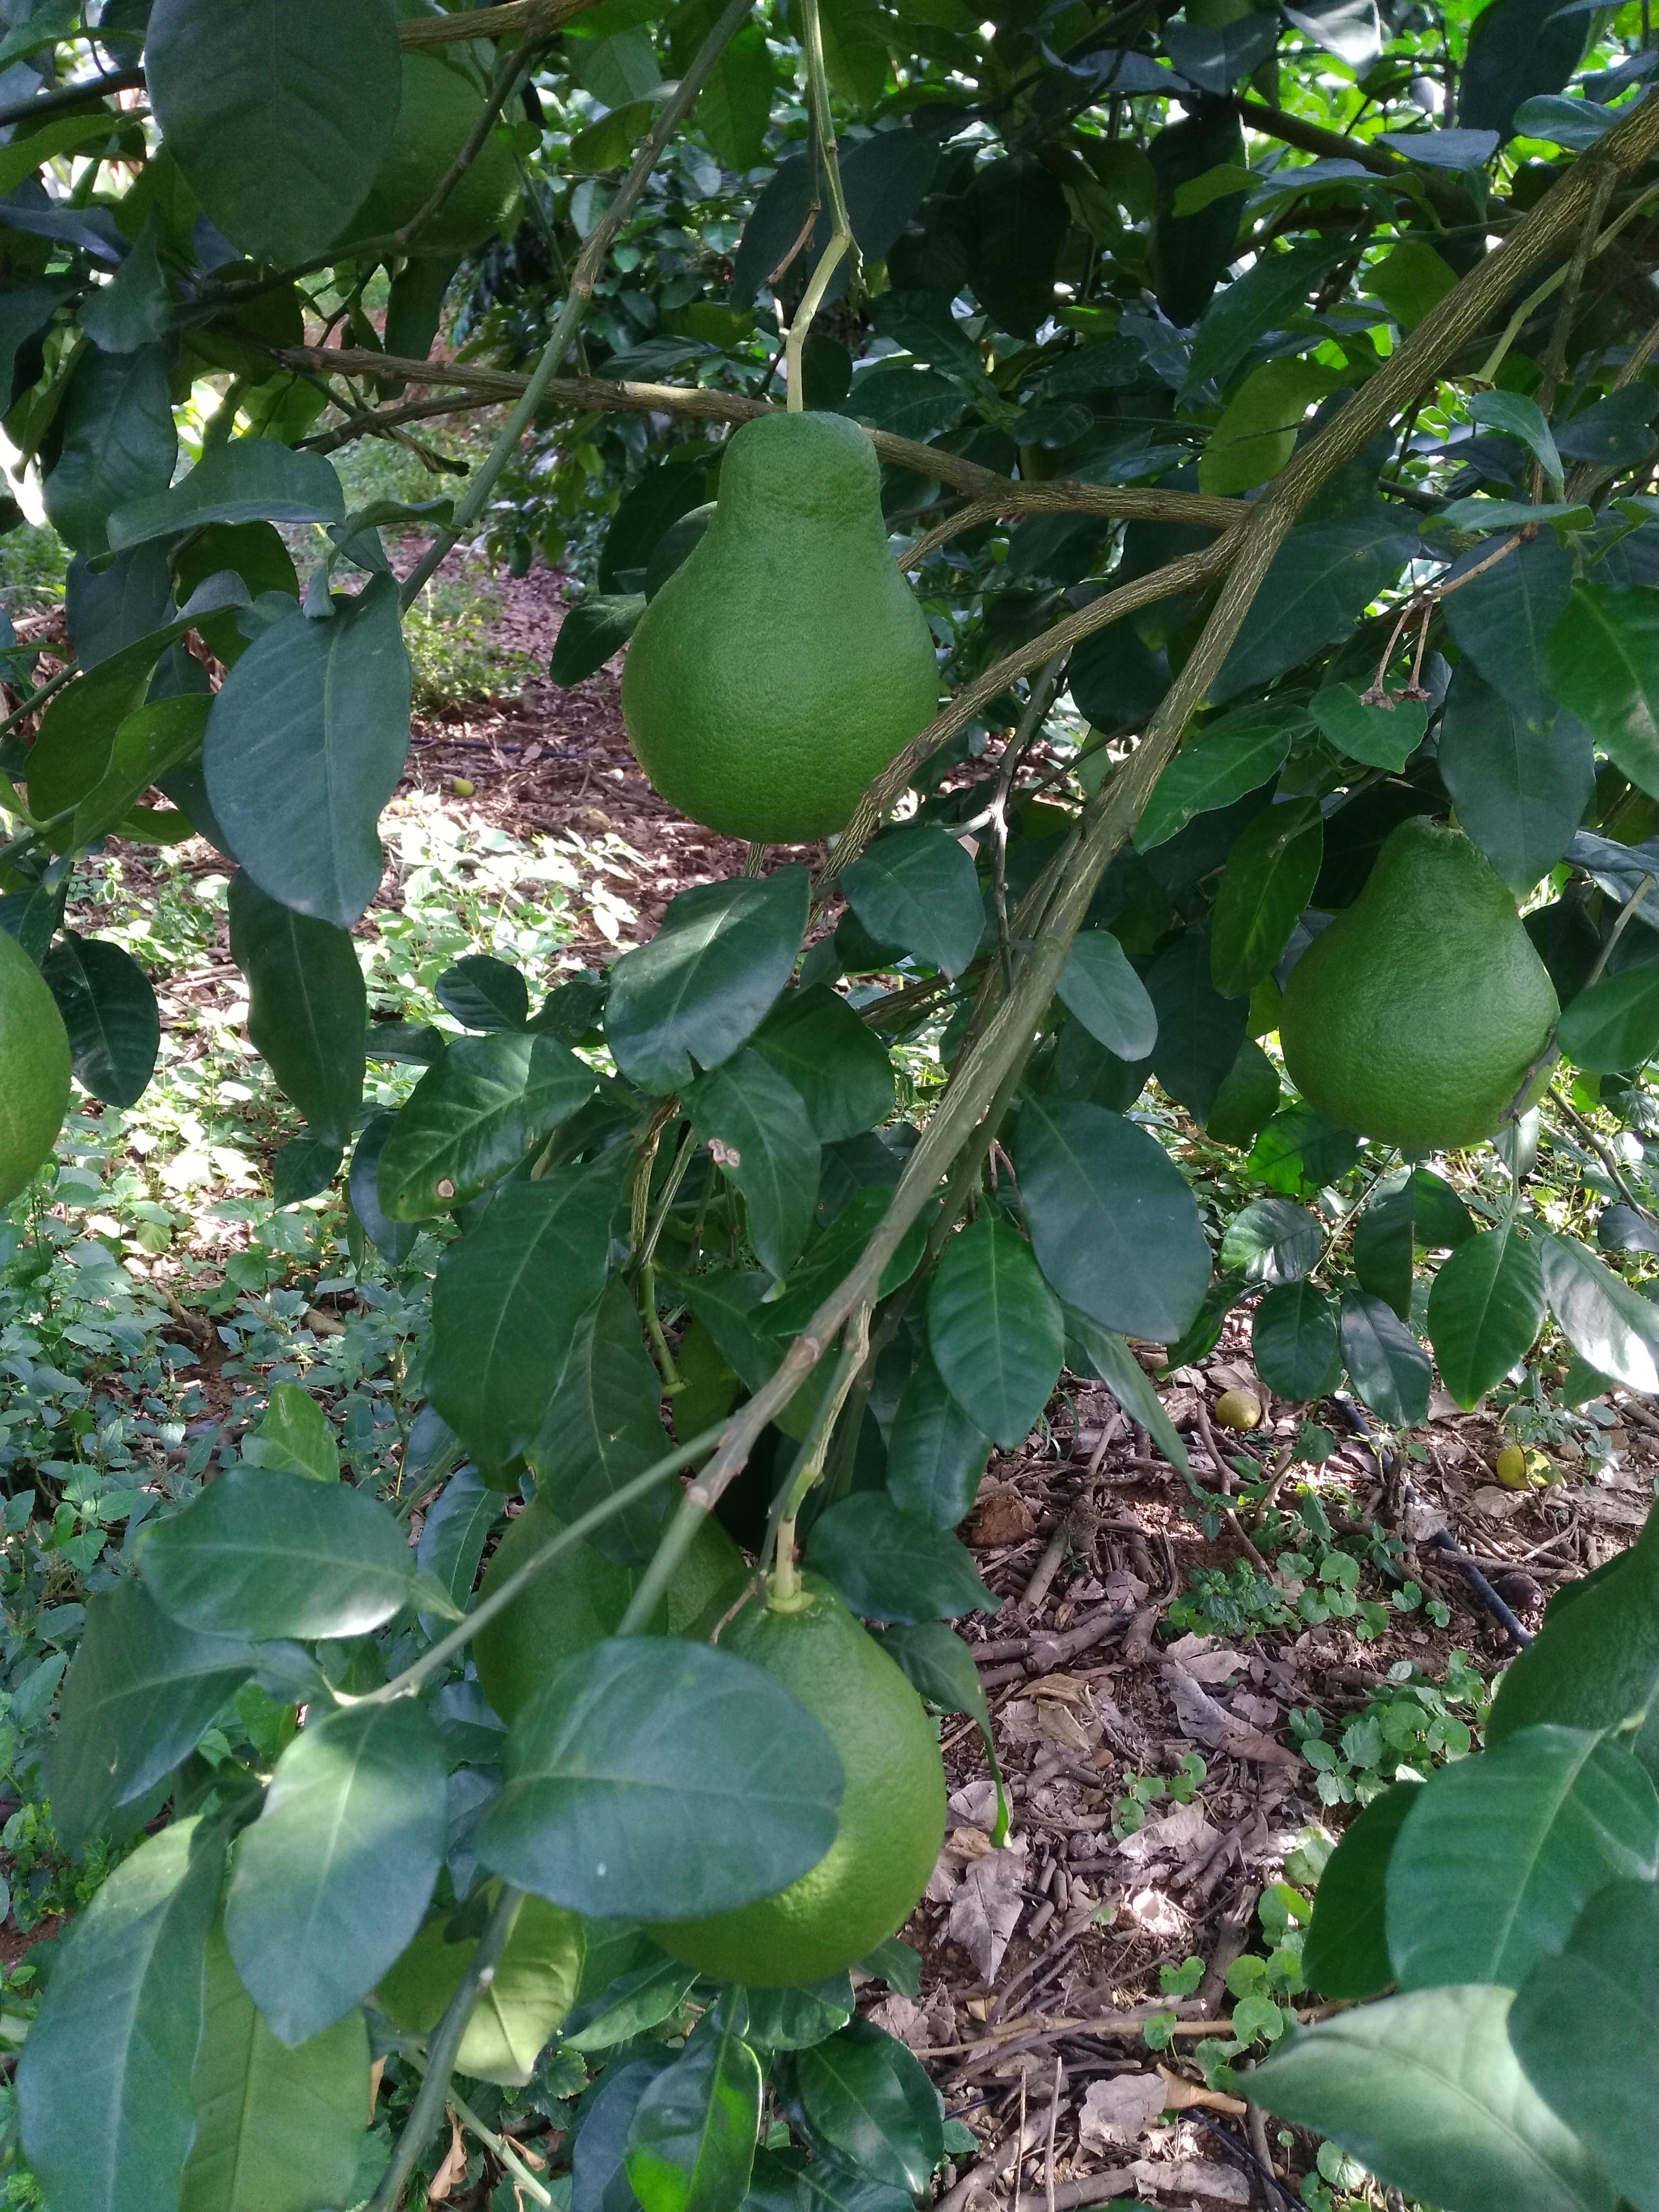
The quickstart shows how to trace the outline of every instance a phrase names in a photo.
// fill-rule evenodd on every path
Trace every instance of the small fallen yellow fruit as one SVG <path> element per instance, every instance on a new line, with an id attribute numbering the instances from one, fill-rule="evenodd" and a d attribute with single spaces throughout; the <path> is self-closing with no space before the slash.
<path id="1" fill-rule="evenodd" d="M 1262 1418 L 1262 1407 L 1256 1395 L 1248 1389 L 1234 1389 L 1225 1392 L 1217 1400 L 1213 1416 L 1222 1426 L 1237 1431 L 1249 1431 L 1259 1425 Z"/>
<path id="2" fill-rule="evenodd" d="M 475 794 L 476 786 L 471 780 L 459 775 L 451 779 L 450 787 L 453 795 L 461 798 L 470 798 Z"/>
<path id="3" fill-rule="evenodd" d="M 1511 1489 L 1521 1490 L 1534 1483 L 1547 1483 L 1553 1478 L 1554 1470 L 1547 1456 L 1540 1450 L 1512 1444 L 1502 1449 L 1498 1455 L 1494 1468 L 1500 1483 Z"/>

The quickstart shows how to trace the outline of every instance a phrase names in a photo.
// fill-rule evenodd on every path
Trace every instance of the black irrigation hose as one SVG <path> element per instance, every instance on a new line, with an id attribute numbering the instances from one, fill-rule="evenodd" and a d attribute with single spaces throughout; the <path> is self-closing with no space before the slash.
<path id="1" fill-rule="evenodd" d="M 1457 1554 L 1457 1548 L 1449 1533 L 1442 1529 L 1424 1540 L 1430 1547 L 1449 1553 L 1475 1595 L 1519 1648 L 1523 1650 L 1534 1640 L 1534 1632 L 1528 1629 L 1479 1568 Z M 1335 1401 L 1351 1426 L 1368 1445 L 1385 1480 L 1392 1472 L 1395 1464 L 1393 1455 L 1381 1446 L 1371 1426 L 1358 1407 L 1345 1398 Z"/>

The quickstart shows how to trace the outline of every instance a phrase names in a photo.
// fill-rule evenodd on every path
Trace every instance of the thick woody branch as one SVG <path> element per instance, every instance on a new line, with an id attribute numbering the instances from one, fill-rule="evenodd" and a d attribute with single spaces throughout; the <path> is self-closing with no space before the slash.
<path id="1" fill-rule="evenodd" d="M 1006 501 L 996 512 L 1086 511 L 1116 519 L 1176 520 L 1224 531 L 1240 523 L 1249 510 L 1243 501 L 1200 494 L 1088 484 L 1067 479 L 1018 484 L 971 461 L 886 432 L 870 429 L 872 441 L 883 461 L 943 484 L 974 500 Z M 783 410 L 735 392 L 591 377 L 555 378 L 546 388 L 545 405 L 566 412 L 621 410 L 672 413 L 736 424 Z M 529 383 L 523 374 L 457 363 L 414 362 L 362 349 L 283 348 L 275 356 L 287 366 L 344 375 L 394 377 L 405 383 L 456 387 L 475 400 L 517 400 Z"/>
<path id="2" fill-rule="evenodd" d="M 446 15 L 422 16 L 403 21 L 399 27 L 400 41 L 405 48 L 423 48 L 475 39 L 512 39 L 538 38 L 554 32 L 591 5 L 595 0 L 512 0 L 512 3 L 483 8 Z"/>

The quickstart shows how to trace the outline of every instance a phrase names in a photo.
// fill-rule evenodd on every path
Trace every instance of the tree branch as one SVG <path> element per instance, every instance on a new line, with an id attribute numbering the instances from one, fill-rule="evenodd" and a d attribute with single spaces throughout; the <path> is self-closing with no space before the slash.
<path id="1" fill-rule="evenodd" d="M 593 3 L 595 0 L 513 0 L 508 3 L 443 15 L 421 16 L 403 21 L 399 27 L 400 41 L 405 48 L 427 48 L 476 39 L 540 37 L 553 33 Z"/>

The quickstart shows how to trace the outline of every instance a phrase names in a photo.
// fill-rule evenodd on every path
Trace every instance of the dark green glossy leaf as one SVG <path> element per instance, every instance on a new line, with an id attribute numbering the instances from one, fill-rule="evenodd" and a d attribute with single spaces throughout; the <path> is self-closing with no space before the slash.
<path id="1" fill-rule="evenodd" d="M 662 1380 L 645 1345 L 638 1308 L 625 1282 L 614 1276 L 591 1311 L 576 1324 L 570 1353 L 531 1456 L 540 1494 L 567 1522 L 596 1506 L 664 1455 L 666 1442 L 660 1419 Z M 588 1541 L 620 1565 L 633 1565 L 648 1557 L 658 1540 L 668 1492 L 641 1498 L 592 1532 Z"/>
<path id="2" fill-rule="evenodd" d="M 1415 1425 L 1426 1413 L 1432 1377 L 1431 1360 L 1411 1332 L 1387 1304 L 1360 1291 L 1344 1292 L 1339 1316 L 1341 1354 L 1355 1388 L 1366 1406 L 1393 1426 Z"/>
<path id="3" fill-rule="evenodd" d="M 1659 2011 L 1659 1888 L 1649 1881 L 1613 1883 L 1588 1901 L 1561 1953 L 1539 1960 L 1522 1985 L 1509 2017 L 1510 2040 L 1529 2081 L 1561 2121 L 1585 2142 L 1636 2212 L 1655 2212 L 1659 2206 L 1659 2173 L 1654 2157 L 1652 2115 L 1659 2106 L 1659 2048 L 1651 2029 Z"/>
<path id="4" fill-rule="evenodd" d="M 1223 389 L 1259 339 L 1271 331 L 1284 328 L 1337 258 L 1332 241 L 1316 235 L 1279 252 L 1263 252 L 1248 272 L 1236 278 L 1212 299 L 1203 316 L 1194 346 L 1188 376 L 1190 386 L 1210 381 Z M 1225 32 L 1188 30 L 1188 37 L 1222 38 Z M 1258 15 L 1243 19 L 1254 24 L 1271 24 L 1272 17 Z"/>
<path id="5" fill-rule="evenodd" d="M 477 1840 L 480 1859 L 507 1881 L 595 1917 L 688 1918 L 728 1911 L 784 1887 L 820 1859 L 834 1838 L 843 1782 L 840 1762 L 823 1728 L 782 1685 L 757 1668 L 715 1647 L 670 1638 L 611 1638 L 562 1661 L 513 1724 L 504 1790 L 485 1814 Z"/>
<path id="6" fill-rule="evenodd" d="M 1529 1351 L 1544 1321 L 1546 1289 L 1536 1247 L 1510 1224 L 1467 1239 L 1440 1267 L 1431 1290 L 1426 1315 L 1430 1337 L 1445 1386 L 1462 1406 L 1469 1409 Z"/>
<path id="7" fill-rule="evenodd" d="M 1420 701 L 1370 702 L 1354 684 L 1329 684 L 1315 695 L 1310 710 L 1316 723 L 1334 748 L 1354 762 L 1394 772 L 1401 771 L 1422 743 L 1426 729 L 1427 708 Z"/>
<path id="8" fill-rule="evenodd" d="M 599 1085 L 595 1073 L 550 1034 L 501 1033 L 454 1039 L 398 1113 L 380 1150 L 377 1185 L 380 1207 L 394 1221 L 423 1220 L 476 1196 L 523 1159 L 528 1150 L 583 1105 Z"/>
<path id="9" fill-rule="evenodd" d="M 319 2033 L 362 2002 L 416 1934 L 444 1856 L 447 1824 L 444 1792 L 446 1763 L 436 1727 L 426 1709 L 410 1698 L 383 1705 L 362 1705 L 313 1717 L 278 1759 L 259 1819 L 238 1838 L 225 1908 L 225 1936 L 243 1984 L 277 2039 L 292 2047 Z"/>
<path id="10" fill-rule="evenodd" d="M 647 603 L 644 593 L 608 594 L 590 592 L 564 613 L 556 640 L 549 672 L 554 684 L 568 688 L 595 673 L 624 646 L 643 612 Z"/>
<path id="11" fill-rule="evenodd" d="M 1248 1280 L 1272 1285 L 1287 1283 L 1305 1276 L 1318 1261 L 1327 1234 L 1319 1219 L 1306 1208 L 1279 1198 L 1254 1200 L 1241 1210 L 1228 1226 L 1220 1248 L 1220 1264 L 1224 1270 L 1243 1269 Z"/>
<path id="12" fill-rule="evenodd" d="M 1404 1169 L 1377 1185 L 1356 1224 L 1352 1246 L 1355 1272 L 1364 1290 L 1386 1301 L 1403 1321 L 1410 1318 L 1415 1249 L 1459 1247 L 1475 1233 L 1474 1221 L 1455 1191 L 1430 1169 Z"/>
<path id="13" fill-rule="evenodd" d="M 160 1046 L 160 1019 L 154 989 L 143 969 L 118 944 L 65 931 L 41 967 L 68 1031 L 76 1078 L 93 1096 L 110 1104 L 125 1108 L 135 1105 L 148 1087 Z"/>
<path id="14" fill-rule="evenodd" d="M 1294 738 L 1311 726 L 1304 707 L 1273 700 L 1246 706 L 1201 725 L 1164 769 L 1133 832 L 1134 850 L 1144 854 L 1176 836 L 1196 814 L 1227 807 L 1271 780 L 1283 765 Z"/>
<path id="15" fill-rule="evenodd" d="M 276 1470 L 239 1466 L 219 1477 L 182 1511 L 144 1528 L 137 1548 L 144 1581 L 154 1601 L 170 1618 L 204 1633 L 308 1638 L 367 1634 L 399 1610 L 410 1594 L 412 1556 L 397 1520 L 368 1492 Z"/>
<path id="16" fill-rule="evenodd" d="M 1146 1059 L 1152 1054 L 1158 1035 L 1157 1014 L 1146 988 L 1115 937 L 1103 929 L 1081 932 L 1074 941 L 1056 989 L 1060 1000 L 1097 1041 L 1127 1062 Z"/>
<path id="17" fill-rule="evenodd" d="M 814 2138 L 842 2153 L 862 2172 L 917 2196 L 925 2191 L 944 2154 L 943 2116 L 938 2093 L 919 2061 L 905 2045 L 866 2021 L 857 2021 L 825 2042 L 798 2056 L 795 2081 L 808 2126 Z"/>
<path id="18" fill-rule="evenodd" d="M 168 1825 L 119 1865 L 75 1918 L 19 2064 L 17 2094 L 25 2155 L 54 2206 L 64 2212 L 178 2212 L 180 2173 L 195 2124 L 191 2073 L 204 2021 L 204 1953 L 217 1908 L 225 1849 L 222 1832 L 188 1818 Z"/>
<path id="19" fill-rule="evenodd" d="M 64 1684 L 58 1729 L 49 1758 L 52 1823 L 66 1844 L 75 1848 L 90 1836 L 108 1811 L 139 1798 L 189 1754 L 228 1698 L 254 1673 L 258 1662 L 251 1645 L 241 1638 L 198 1634 L 161 1614 L 140 1584 L 130 1579 L 88 1598 L 84 1633 Z"/>
<path id="20" fill-rule="evenodd" d="M 1066 1315 L 1072 1361 L 1104 1382 L 1127 1416 L 1146 1429 L 1160 1454 L 1185 1476 L 1189 1470 L 1186 1448 L 1153 1386 L 1123 1336 L 1104 1329 L 1073 1310 Z"/>
<path id="21" fill-rule="evenodd" d="M 1437 759 L 1443 778 L 1456 807 L 1460 823 L 1503 879 L 1518 891 L 1528 891 L 1563 857 L 1584 814 L 1594 786 L 1595 762 L 1589 738 L 1574 715 L 1566 712 L 1530 719 L 1487 684 L 1472 664 L 1464 662 L 1455 673 L 1443 717 Z"/>
<path id="22" fill-rule="evenodd" d="M 1465 665 L 1512 708 L 1522 723 L 1547 724 L 1553 708 L 1542 670 L 1545 641 L 1568 606 L 1573 579 L 1573 557 L 1555 532 L 1543 530 L 1530 542 L 1522 540 L 1489 566 L 1483 566 L 1505 541 L 1489 540 L 1455 565 L 1442 603 L 1448 629 L 1466 660 L 1454 675 L 1453 697 L 1462 687 L 1474 691 L 1462 672 Z"/>
<path id="23" fill-rule="evenodd" d="M 974 958 L 984 926 L 984 910 L 974 863 L 963 846 L 946 830 L 935 825 L 913 824 L 887 832 L 844 872 L 842 884 L 853 912 L 878 944 L 896 947 L 954 977 Z"/>
<path id="24" fill-rule="evenodd" d="M 1061 1298 L 1105 1328 L 1167 1344 L 1179 1336 L 1192 1319 L 1210 1276 L 1210 1255 L 1195 1202 L 1186 1178 L 1152 1135 L 1126 1118 L 1079 1101 L 1037 1096 L 1021 1107 L 1015 1150 L 1022 1200 L 1036 1255 L 1045 1277 Z"/>
<path id="25" fill-rule="evenodd" d="M 158 0 L 149 19 L 145 57 L 149 94 L 170 153 L 216 228 L 250 258 L 282 265 L 316 257 L 337 240 L 366 198 L 392 142 L 402 90 L 395 0 L 368 0 L 343 21 L 326 0 Z"/>
<path id="26" fill-rule="evenodd" d="M 1482 1982 L 1516 1989 L 1539 1959 L 1561 1950 L 1584 1903 L 1608 1881 L 1652 1879 L 1659 1869 L 1659 1790 L 1627 1749 L 1587 1731 L 1542 1724 L 1517 1732 L 1496 1748 L 1438 1770 L 1419 1791 L 1394 1847 L 1387 1874 L 1386 1936 L 1396 1978 L 1405 1989 Z"/>
<path id="27" fill-rule="evenodd" d="M 1457 120 L 1465 128 L 1495 130 L 1506 138 L 1516 126 L 1516 109 L 1527 100 L 1560 92 L 1569 81 L 1583 52 L 1590 17 L 1583 12 L 1564 10 L 1559 0 L 1494 0 L 1477 12 L 1459 94 Z"/>
<path id="28" fill-rule="evenodd" d="M 1145 980 L 1158 1017 L 1158 1038 L 1152 1058 L 1153 1073 L 1169 1095 L 1202 1119 L 1207 1117 L 1246 1038 L 1249 1017 L 1248 999 L 1222 996 L 1212 978 L 1212 946 L 1205 933 L 1189 931 L 1165 948 L 1154 961 Z"/>
<path id="29" fill-rule="evenodd" d="M 887 1119 L 896 1104 L 893 1066 L 878 1036 L 845 1000 L 825 984 L 787 993 L 754 1036 L 752 1048 L 793 1085 L 805 1102 L 807 1115 L 821 1143 L 828 1144 L 858 1135 Z"/>
<path id="30" fill-rule="evenodd" d="M 881 1492 L 856 1492 L 830 1507 L 813 1522 L 804 1552 L 806 1564 L 834 1583 L 853 1612 L 867 1620 L 905 1623 L 952 1618 L 975 1610 L 996 1611 L 1000 1602 L 982 1584 L 968 1550 L 950 1530 L 935 1528 L 902 1510 Z"/>
<path id="31" fill-rule="evenodd" d="M 125 823 L 144 793 L 194 760 L 200 749 L 211 702 L 203 695 L 187 695 L 155 699 L 124 718 L 116 729 L 97 781 L 77 801 L 70 823 L 53 835 L 64 848 L 90 843 Z"/>
<path id="32" fill-rule="evenodd" d="M 1577 1241 L 1545 1231 L 1538 1239 L 1549 1310 L 1574 1351 L 1594 1368 L 1630 1389 L 1650 1394 L 1659 1393 L 1659 1309 L 1607 1269 Z"/>
<path id="33" fill-rule="evenodd" d="M 799 1257 L 811 1224 L 818 1194 L 820 1143 L 800 1091 L 758 1052 L 747 1048 L 689 1086 L 682 1102 L 700 1141 L 708 1144 L 722 1172 L 744 1196 L 749 1243 L 770 1273 L 781 1278 Z"/>
<path id="34" fill-rule="evenodd" d="M 1397 1782 L 1365 1806 L 1348 1826 L 1321 1875 L 1303 1948 L 1303 1970 L 1310 1987 L 1327 1999 L 1362 1999 L 1377 1996 L 1394 1984 L 1395 1971 L 1388 1947 L 1385 1925 L 1386 1875 L 1395 1841 L 1421 1786 L 1417 1783 Z"/>
<path id="35" fill-rule="evenodd" d="M 1249 2076 L 1253 2100 L 1294 2124 L 1309 2126 L 1336 2141 L 1381 2181 L 1460 2212 L 1613 2212 L 1614 2193 L 1581 2142 L 1563 2127 L 1525 2080 L 1505 2033 L 1511 1994 L 1495 1988 L 1448 1988 L 1413 1992 L 1349 2011 L 1291 2035 Z"/>
<path id="36" fill-rule="evenodd" d="M 465 1610 L 473 1588 L 485 1543 L 501 1517 L 502 1500 L 500 1494 L 486 1487 L 475 1469 L 466 1465 L 457 1470 L 425 1513 L 416 1553 L 417 1567 L 434 1577 L 454 1603 Z"/>
<path id="37" fill-rule="evenodd" d="M 485 1032 L 522 1030 L 530 1023 L 529 990 L 520 969 L 486 954 L 473 954 L 459 960 L 437 978 L 433 989 L 440 1005 L 465 1028 Z"/>
<path id="38" fill-rule="evenodd" d="M 1381 504 L 1328 521 L 1308 523 L 1292 531 L 1279 550 L 1210 694 L 1218 702 L 1269 681 L 1322 647 L 1347 635 L 1368 604 L 1395 580 L 1417 548 L 1416 534 L 1402 527 L 1399 509 Z"/>
<path id="39" fill-rule="evenodd" d="M 671 900 L 658 933 L 649 943 L 623 955 L 614 968 L 605 1018 L 606 1036 L 621 1072 L 647 1091 L 667 1092 L 691 1081 L 696 1069 L 718 1066 L 746 1043 L 774 1004 L 792 971 L 806 921 L 811 878 L 805 867 L 792 864 L 762 879 L 738 878 L 695 886 Z"/>
<path id="40" fill-rule="evenodd" d="M 1035 154 L 1023 154 L 995 161 L 973 174 L 967 217 L 970 277 L 975 294 L 999 327 L 1021 337 L 1032 338 L 1054 311 L 1054 282 L 1069 224 L 1069 214 L 1063 189 Z"/>
<path id="41" fill-rule="evenodd" d="M 1322 823 L 1317 799 L 1291 799 L 1265 810 L 1245 826 L 1232 850 L 1218 888 L 1212 929 L 1211 973 L 1216 989 L 1226 996 L 1244 996 L 1277 965 L 1317 880 L 1323 851 Z"/>
<path id="42" fill-rule="evenodd" d="M 768 2052 L 808 2048 L 845 2025 L 855 2008 L 851 1978 L 844 1974 L 823 1982 L 794 1988 L 749 1989 L 744 1991 L 749 2014 L 747 2041 Z"/>
<path id="43" fill-rule="evenodd" d="M 503 1467 L 534 1443 L 572 1346 L 577 1322 L 600 1296 L 608 1270 L 611 1221 L 620 1194 L 612 1161 L 596 1168 L 561 1170 L 542 1182 L 507 1183 L 466 1236 L 447 1247 L 439 1264 L 433 1297 L 433 1340 L 426 1380 L 432 1403 L 485 1467 Z"/>
<path id="44" fill-rule="evenodd" d="M 628 2181 L 644 2212 L 730 2212 L 745 2196 L 759 2130 L 763 2091 L 761 2065 L 744 2039 L 747 2010 L 741 1991 L 728 1990 L 701 2020 L 676 2062 L 648 2082 L 630 2118 L 624 2163 Z"/>
<path id="45" fill-rule="evenodd" d="M 214 700 L 202 757 L 209 800 L 243 868 L 268 896 L 315 918 L 348 927 L 361 916 L 379 887 L 384 861 L 376 827 L 380 811 L 398 783 L 409 744 L 411 678 L 401 629 L 397 582 L 385 573 L 372 578 L 357 598 L 336 598 L 330 619 L 312 619 L 295 609 L 262 632 L 237 662 Z"/>
<path id="46" fill-rule="evenodd" d="M 1257 1043 L 1246 1037 L 1216 1093 L 1204 1123 L 1206 1133 L 1241 1150 L 1249 1149 L 1277 1109 L 1283 1093 L 1278 1068 Z"/>
<path id="47" fill-rule="evenodd" d="M 272 2034 L 241 1984 L 222 1935 L 216 1929 L 207 1944 L 204 2025 L 191 2083 L 198 2124 L 179 2196 L 179 2212 L 314 2212 L 314 2207 L 349 2203 L 369 2118 L 372 2087 L 368 2023 L 356 2010 L 312 2040 L 289 2049 Z"/>
<path id="48" fill-rule="evenodd" d="M 1327 1387 L 1339 1352 L 1338 1312 L 1328 1295 L 1311 1281 L 1297 1280 L 1269 1291 L 1257 1304 L 1252 1319 L 1252 1356 L 1261 1379 L 1276 1395 L 1298 1402 L 1314 1399 Z"/>
<path id="49" fill-rule="evenodd" d="M 383 1146 L 394 1125 L 395 1116 L 390 1111 L 375 1113 L 366 1124 L 354 1148 L 348 1186 L 351 1209 L 365 1236 L 376 1246 L 390 1267 L 398 1268 L 407 1261 L 421 1232 L 416 1224 L 394 1221 L 383 1212 L 379 1198 L 379 1164 Z"/>
<path id="50" fill-rule="evenodd" d="M 228 893 L 231 953 L 248 983 L 249 1035 L 285 1095 L 298 1107 L 316 1134 L 342 1146 L 349 1138 L 362 1096 L 366 1062 L 367 993 L 355 945 L 344 928 L 281 904 L 240 872 L 232 880 Z"/>
<path id="51" fill-rule="evenodd" d="M 88 348 L 74 372 L 62 410 L 62 450 L 43 487 L 48 519 L 68 544 L 80 553 L 96 554 L 109 550 L 107 526 L 112 510 L 167 489 L 177 458 L 177 434 L 170 403 L 167 346 L 154 343 L 131 352 L 115 354 Z"/>
<path id="52" fill-rule="evenodd" d="M 28 757 L 27 781 L 32 807 L 38 817 L 69 814 L 95 793 L 110 771 L 117 733 L 142 706 L 159 659 L 187 626 L 176 622 L 146 635 L 105 659 L 64 689 L 46 708 Z"/>
<path id="53" fill-rule="evenodd" d="M 1659 793 L 1659 611 L 1646 591 L 1620 590 L 1599 581 L 1575 584 L 1570 605 L 1547 641 L 1543 665 L 1550 693 L 1582 723 L 1594 742 L 1640 790 Z"/>
<path id="54" fill-rule="evenodd" d="M 1639 1067 L 1659 1052 L 1659 963 L 1648 963 L 1597 982 L 1572 1000 L 1562 1013 L 1556 1040 L 1564 1056 L 1582 1068 L 1601 1074 Z"/>
<path id="55" fill-rule="evenodd" d="M 215 524 L 237 526 L 256 521 L 337 524 L 345 520 L 344 494 L 333 465 L 322 454 L 299 452 L 270 438 L 241 438 L 211 447 L 188 473 L 161 494 L 118 507 L 109 518 L 109 543 L 116 550 Z"/>
<path id="56" fill-rule="evenodd" d="M 989 1456 L 991 1440 L 960 1408 L 925 1350 L 900 1399 L 888 1440 L 886 1477 L 889 1493 L 900 1510 L 937 1528 L 954 1528 L 971 1508 Z"/>
<path id="57" fill-rule="evenodd" d="M 1499 1686 L 1487 1727 L 1490 1745 L 1507 1744 L 1521 1731 L 1545 1723 L 1587 1730 L 1613 1729 L 1653 1707 L 1659 1689 L 1659 1516 L 1651 1516 L 1632 1550 L 1580 1583 L 1569 1586 L 1551 1602 L 1541 1633 L 1507 1671 Z"/>
<path id="58" fill-rule="evenodd" d="M 1059 1374 L 1063 1352 L 1063 1328 L 1059 1305 L 1023 1237 L 988 1211 L 975 1223 L 947 1243 L 929 1292 L 927 1311 L 929 1343 L 937 1368 L 960 1408 L 986 1433 L 1007 1446 L 1022 1443 L 1042 1412 Z"/>

